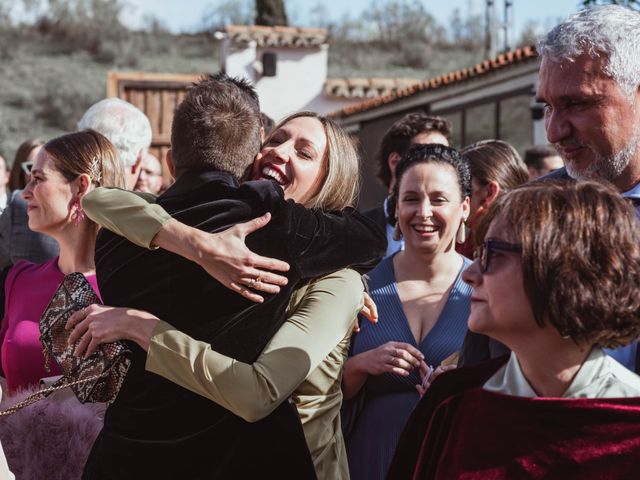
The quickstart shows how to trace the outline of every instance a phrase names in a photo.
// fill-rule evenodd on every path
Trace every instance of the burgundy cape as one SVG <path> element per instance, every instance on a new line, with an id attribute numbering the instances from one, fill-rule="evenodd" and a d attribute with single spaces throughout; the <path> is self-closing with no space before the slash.
<path id="1" fill-rule="evenodd" d="M 525 398 L 494 393 L 482 389 L 482 385 L 509 359 L 504 356 L 476 366 L 461 368 L 441 375 L 416 407 L 401 437 L 388 475 L 388 479 L 480 479 L 485 480 L 508 479 L 621 479 L 640 478 L 640 398 L 594 399 Z"/>

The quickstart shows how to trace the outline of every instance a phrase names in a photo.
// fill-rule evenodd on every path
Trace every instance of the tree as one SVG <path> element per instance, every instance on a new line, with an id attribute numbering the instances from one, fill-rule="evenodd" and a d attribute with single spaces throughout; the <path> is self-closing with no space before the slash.
<path id="1" fill-rule="evenodd" d="M 255 25 L 273 26 L 288 26 L 288 21 L 284 4 L 284 0 L 256 0 L 256 12 Z"/>

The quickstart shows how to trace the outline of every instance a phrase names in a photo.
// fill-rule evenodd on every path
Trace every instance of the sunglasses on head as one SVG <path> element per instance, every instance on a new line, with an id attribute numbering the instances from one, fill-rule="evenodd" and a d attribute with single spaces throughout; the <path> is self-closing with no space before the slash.
<path id="1" fill-rule="evenodd" d="M 28 162 L 24 162 L 20 165 L 22 170 L 26 175 L 30 175 L 33 167 L 34 163 L 33 161 L 26 161 Z"/>

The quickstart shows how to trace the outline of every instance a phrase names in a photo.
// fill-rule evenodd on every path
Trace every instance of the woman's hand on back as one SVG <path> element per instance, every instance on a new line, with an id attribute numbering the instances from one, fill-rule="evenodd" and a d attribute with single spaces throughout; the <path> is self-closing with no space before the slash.
<path id="1" fill-rule="evenodd" d="M 166 223 L 156 236 L 153 243 L 164 249 L 180 255 L 200 265 L 206 272 L 225 286 L 254 302 L 261 303 L 264 299 L 257 291 L 273 294 L 280 292 L 280 287 L 287 284 L 287 278 L 274 272 L 285 272 L 289 270 L 289 265 L 283 261 L 257 255 L 247 248 L 245 241 L 247 235 L 265 226 L 270 220 L 270 213 L 217 233 L 207 233 L 173 220 Z"/>

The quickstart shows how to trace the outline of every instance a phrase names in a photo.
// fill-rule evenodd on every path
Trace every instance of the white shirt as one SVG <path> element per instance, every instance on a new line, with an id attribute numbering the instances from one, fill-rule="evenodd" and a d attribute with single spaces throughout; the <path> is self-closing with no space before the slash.
<path id="1" fill-rule="evenodd" d="M 640 397 L 640 377 L 604 353 L 603 349 L 595 347 L 591 352 L 579 370 L 562 398 L 609 398 Z M 534 397 L 538 396 L 528 382 L 521 369 L 516 355 L 512 352 L 509 361 L 496 372 L 484 385 L 483 389 L 499 393 L 524 397 Z"/>

